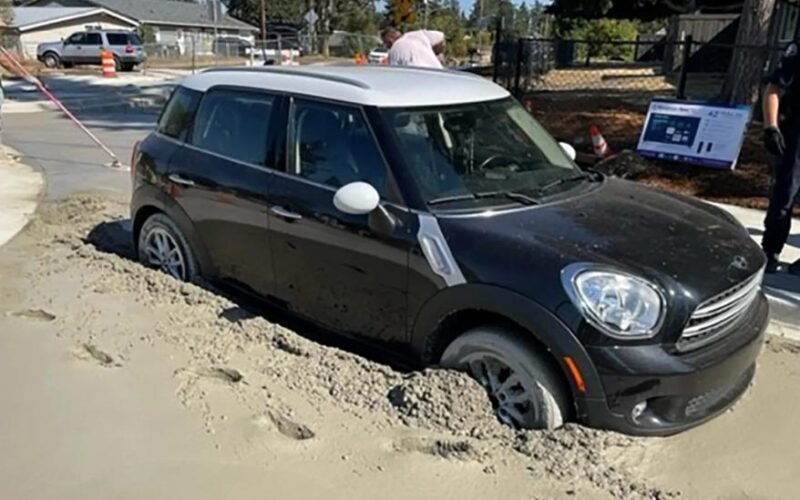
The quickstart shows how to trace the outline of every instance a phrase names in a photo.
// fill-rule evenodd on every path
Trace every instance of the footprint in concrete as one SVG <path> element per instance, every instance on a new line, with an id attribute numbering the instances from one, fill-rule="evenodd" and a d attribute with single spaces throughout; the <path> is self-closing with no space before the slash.
<path id="1" fill-rule="evenodd" d="M 42 309 L 24 309 L 26 310 L 15 311 L 8 313 L 10 316 L 20 318 L 26 319 L 34 321 L 47 322 L 51 322 L 55 320 L 56 316 Z"/>
<path id="2" fill-rule="evenodd" d="M 108 367 L 118 367 L 122 366 L 120 363 L 116 362 L 112 356 L 93 345 L 88 343 L 83 343 L 75 353 L 76 357 L 83 360 L 87 360 L 92 359 L 98 362 L 101 366 Z"/>
<path id="3" fill-rule="evenodd" d="M 198 368 L 180 369 L 176 370 L 175 375 L 183 375 L 188 374 L 198 377 L 217 380 L 231 384 L 244 383 L 244 376 L 236 369 L 221 367 L 212 367 L 208 368 Z"/>
<path id="4" fill-rule="evenodd" d="M 462 440 L 453 440 L 437 439 L 418 437 L 406 437 L 394 443 L 394 450 L 402 453 L 417 452 L 446 459 L 467 460 L 474 460 L 479 458 L 480 454 L 478 451 L 470 442 Z"/>
<path id="5" fill-rule="evenodd" d="M 315 437 L 315 433 L 305 425 L 294 421 L 281 414 L 272 411 L 268 414 L 270 419 L 280 433 L 289 438 L 300 441 L 310 439 Z"/>

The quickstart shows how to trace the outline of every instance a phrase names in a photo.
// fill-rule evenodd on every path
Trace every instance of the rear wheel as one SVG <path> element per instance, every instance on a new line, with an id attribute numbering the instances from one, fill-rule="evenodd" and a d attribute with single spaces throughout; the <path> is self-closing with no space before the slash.
<path id="1" fill-rule="evenodd" d="M 113 58 L 114 61 L 115 69 L 117 72 L 121 72 L 123 69 L 123 65 L 119 57 L 115 56 Z"/>
<path id="2" fill-rule="evenodd" d="M 548 355 L 543 353 L 517 333 L 496 327 L 480 327 L 469 331 L 454 340 L 447 348 L 441 358 L 442 366 L 467 372 L 483 386 L 487 393 L 499 420 L 514 428 L 553 429 L 562 426 L 569 412 L 571 398 L 563 378 Z"/>
<path id="3" fill-rule="evenodd" d="M 176 279 L 183 281 L 194 281 L 198 276 L 198 268 L 196 259 L 185 237 L 175 223 L 164 214 L 158 213 L 151 216 L 145 221 L 139 234 L 138 243 L 138 255 L 140 262 L 149 267 L 160 269 Z"/>
<path id="4" fill-rule="evenodd" d="M 47 68 L 52 69 L 57 68 L 61 66 L 61 61 L 60 57 L 56 54 L 52 52 L 49 52 L 43 55 L 43 63 Z"/>

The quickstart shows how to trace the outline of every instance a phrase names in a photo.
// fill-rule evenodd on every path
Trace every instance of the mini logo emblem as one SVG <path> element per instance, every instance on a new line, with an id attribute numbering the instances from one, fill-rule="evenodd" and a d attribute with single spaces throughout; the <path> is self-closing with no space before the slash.
<path id="1" fill-rule="evenodd" d="M 742 270 L 747 270 L 749 266 L 748 262 L 745 257 L 741 256 L 735 256 L 731 264 L 731 266 L 737 269 Z"/>

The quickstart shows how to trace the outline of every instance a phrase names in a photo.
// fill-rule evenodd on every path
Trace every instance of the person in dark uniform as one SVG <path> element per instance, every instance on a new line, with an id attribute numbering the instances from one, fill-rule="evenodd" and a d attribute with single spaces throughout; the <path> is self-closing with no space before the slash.
<path id="1" fill-rule="evenodd" d="M 800 190 L 800 117 L 800 56 L 796 42 L 788 46 L 776 71 L 769 77 L 763 98 L 764 143 L 766 150 L 775 157 L 773 173 L 773 182 L 765 224 L 762 247 L 768 259 L 767 272 L 773 273 L 779 270 L 779 256 L 790 234 L 794 201 Z M 800 259 L 789 266 L 788 270 L 791 274 L 800 275 Z"/>

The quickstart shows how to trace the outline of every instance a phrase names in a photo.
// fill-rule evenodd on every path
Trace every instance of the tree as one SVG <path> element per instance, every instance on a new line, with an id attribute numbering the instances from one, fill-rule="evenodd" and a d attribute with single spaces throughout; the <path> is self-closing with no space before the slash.
<path id="1" fill-rule="evenodd" d="M 13 24 L 14 18 L 14 12 L 12 7 L 13 5 L 12 0 L 0 0 L 0 20 L 7 26 Z"/>
<path id="2" fill-rule="evenodd" d="M 716 12 L 728 11 L 735 12 L 741 7 L 741 1 L 733 0 L 553 0 L 552 4 L 546 9 L 549 13 L 562 17 L 584 18 L 593 19 L 604 17 L 626 19 L 651 20 L 668 17 L 673 15 L 693 13 L 704 8 L 712 9 Z"/>
<path id="3" fill-rule="evenodd" d="M 752 103 L 756 101 L 767 57 L 767 46 L 771 14 L 775 11 L 775 0 L 745 0 L 740 19 L 736 40 L 737 47 L 733 53 L 722 92 L 722 98 L 729 103 Z"/>

